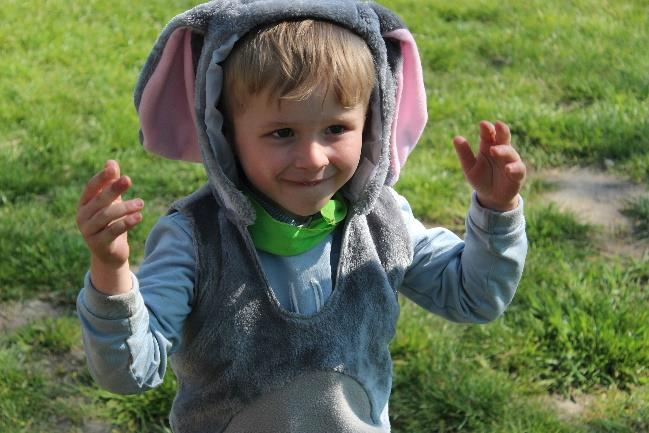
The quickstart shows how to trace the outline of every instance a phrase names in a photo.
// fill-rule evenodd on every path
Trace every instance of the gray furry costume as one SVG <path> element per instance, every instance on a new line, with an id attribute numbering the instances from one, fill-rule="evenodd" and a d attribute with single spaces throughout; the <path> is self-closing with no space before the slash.
<path id="1" fill-rule="evenodd" d="M 388 345 L 394 334 L 399 310 L 396 293 L 412 255 L 397 204 L 386 187 L 397 180 L 401 166 L 420 135 L 426 120 L 422 76 L 414 41 L 398 17 L 377 4 L 351 0 L 221 0 L 202 4 L 174 18 L 161 33 L 144 67 L 135 92 L 135 103 L 142 123 L 141 138 L 146 149 L 169 158 L 204 162 L 209 185 L 173 205 L 172 211 L 182 212 L 192 223 L 197 258 L 196 297 L 185 326 L 181 345 L 170 361 L 179 381 L 170 419 L 174 432 L 383 432 L 379 418 L 391 391 L 391 363 Z M 254 209 L 240 189 L 241 179 L 232 150 L 222 131 L 223 117 L 217 108 L 222 82 L 221 64 L 242 35 L 268 23 L 305 18 L 327 20 L 353 31 L 366 41 L 376 63 L 377 85 L 371 97 L 366 136 L 359 167 L 342 192 L 351 204 L 344 228 L 335 289 L 322 310 L 310 317 L 284 311 L 273 297 L 246 227 L 255 221 Z"/>

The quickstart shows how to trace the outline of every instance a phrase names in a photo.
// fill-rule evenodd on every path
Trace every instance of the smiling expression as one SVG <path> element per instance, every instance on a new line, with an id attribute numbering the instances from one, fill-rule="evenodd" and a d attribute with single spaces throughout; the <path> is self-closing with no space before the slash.
<path id="1" fill-rule="evenodd" d="M 233 115 L 234 142 L 235 150 L 245 174 L 255 188 L 284 209 L 294 215 L 307 216 L 318 212 L 353 175 L 359 162 L 361 152 L 363 127 L 365 122 L 366 104 L 359 104 L 350 108 L 342 107 L 332 92 L 325 93 L 320 87 L 305 100 L 279 100 L 264 93 L 250 96 L 247 100 L 245 109 Z"/>

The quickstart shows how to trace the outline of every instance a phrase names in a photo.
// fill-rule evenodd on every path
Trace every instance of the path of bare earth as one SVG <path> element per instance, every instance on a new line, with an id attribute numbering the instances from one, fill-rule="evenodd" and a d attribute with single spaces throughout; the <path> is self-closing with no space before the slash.
<path id="1" fill-rule="evenodd" d="M 533 174 L 533 178 L 545 181 L 552 185 L 552 189 L 543 195 L 543 199 L 556 203 L 561 210 L 572 212 L 584 222 L 601 227 L 601 234 L 598 239 L 602 253 L 609 255 L 621 255 L 636 258 L 640 258 L 649 253 L 649 240 L 639 238 L 633 234 L 633 221 L 621 212 L 632 202 L 641 197 L 649 197 L 649 193 L 646 188 L 623 179 L 608 172 L 591 168 L 576 168 L 543 170 Z"/>
<path id="2" fill-rule="evenodd" d="M 62 315 L 65 311 L 63 308 L 41 300 L 36 299 L 24 301 L 4 303 L 0 304 L 0 334 L 8 333 L 22 326 L 34 321 L 40 320 L 47 317 L 57 317 Z"/>

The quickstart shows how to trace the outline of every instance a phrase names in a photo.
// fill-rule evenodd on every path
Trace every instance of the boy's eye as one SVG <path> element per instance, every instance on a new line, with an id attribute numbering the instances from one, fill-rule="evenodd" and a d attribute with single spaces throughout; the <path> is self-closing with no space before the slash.
<path id="1" fill-rule="evenodd" d="M 294 135 L 292 129 L 288 128 L 281 128 L 283 129 L 279 129 L 272 132 L 272 136 L 276 138 L 288 138 L 293 136 Z"/>
<path id="2" fill-rule="evenodd" d="M 332 125 L 327 128 L 326 131 L 327 134 L 331 134 L 336 135 L 341 134 L 345 132 L 345 127 L 342 125 Z"/>

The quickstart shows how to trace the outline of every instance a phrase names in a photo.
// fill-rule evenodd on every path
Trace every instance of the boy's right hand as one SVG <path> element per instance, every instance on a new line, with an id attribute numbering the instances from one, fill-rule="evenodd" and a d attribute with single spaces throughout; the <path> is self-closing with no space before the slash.
<path id="1" fill-rule="evenodd" d="M 95 175 L 87 184 L 81 196 L 77 210 L 77 225 L 92 255 L 91 260 L 91 273 L 93 282 L 97 288 L 105 292 L 123 292 L 126 288 L 114 286 L 121 286 L 126 280 L 124 269 L 128 270 L 129 246 L 127 240 L 127 231 L 139 223 L 142 219 L 143 201 L 139 198 L 123 201 L 120 196 L 131 187 L 131 179 L 127 176 L 120 176 L 120 167 L 116 161 L 110 160 L 105 163 L 104 169 Z M 130 273 L 127 280 L 130 284 Z"/>

